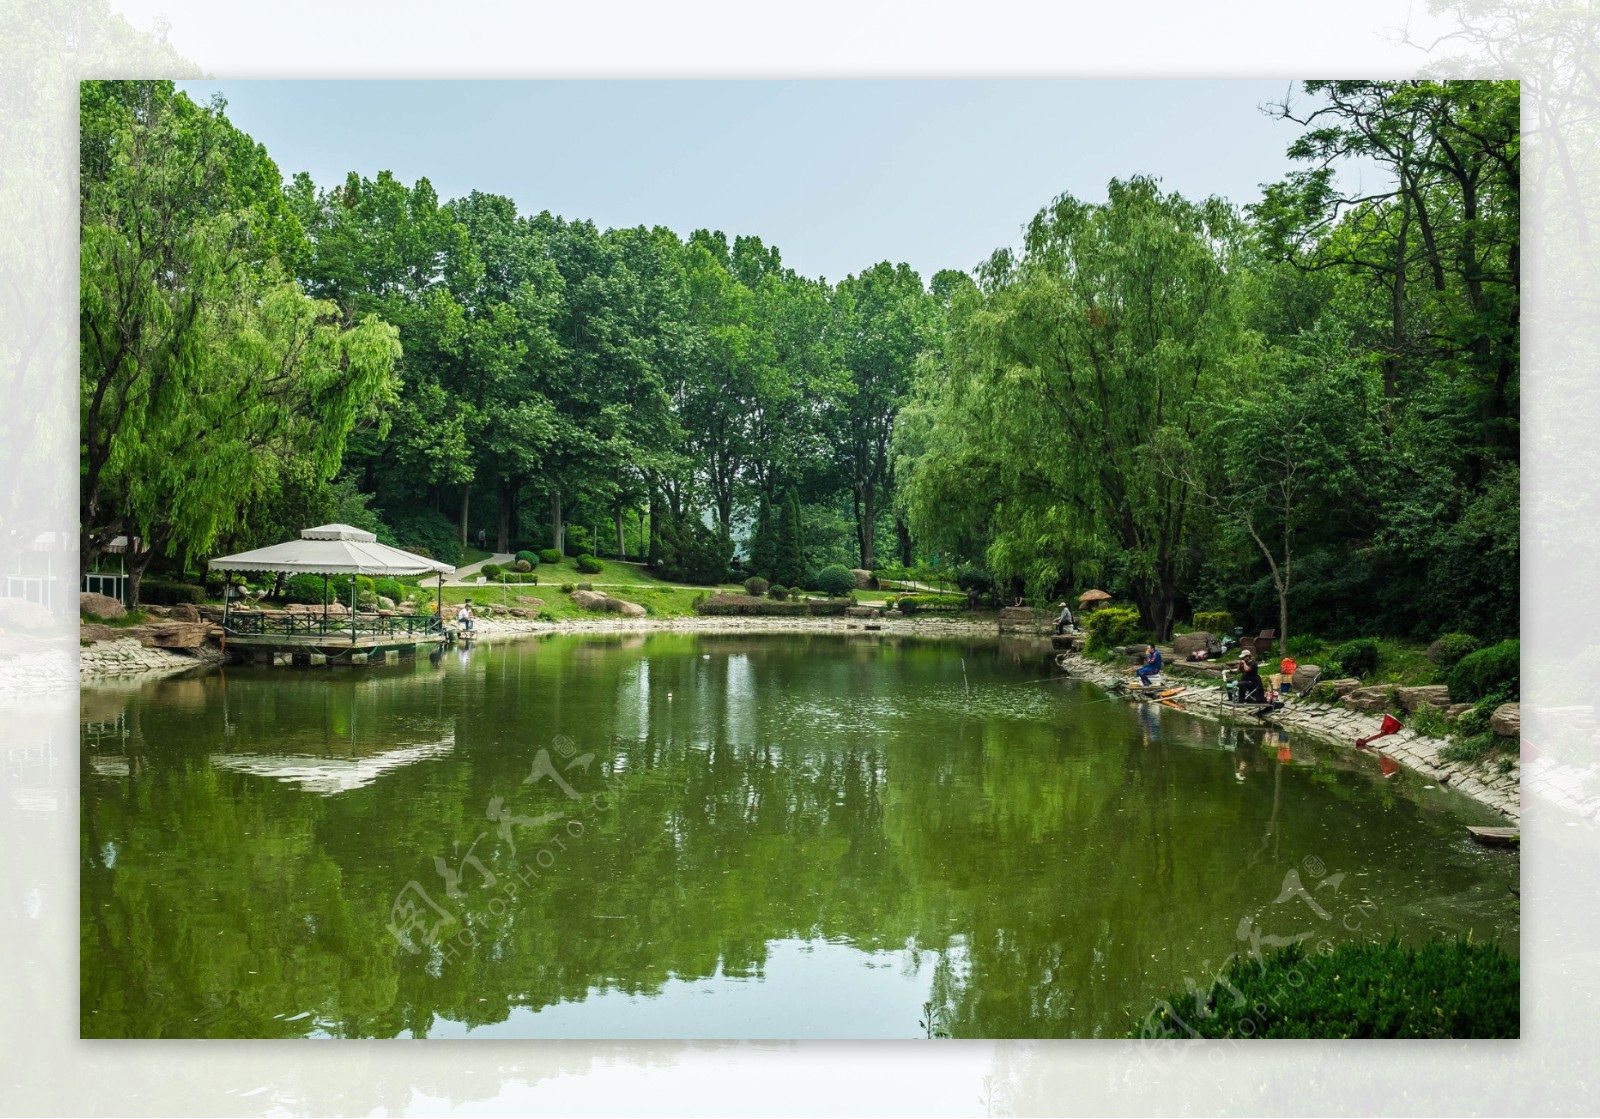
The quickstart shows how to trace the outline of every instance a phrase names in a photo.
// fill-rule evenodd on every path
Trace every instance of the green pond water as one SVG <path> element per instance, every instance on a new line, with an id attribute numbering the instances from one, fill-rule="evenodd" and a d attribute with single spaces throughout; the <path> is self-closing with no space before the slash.
<path id="1" fill-rule="evenodd" d="M 1517 856 L 1476 847 L 1463 825 L 1498 822 L 1485 810 L 1406 771 L 1384 780 L 1375 758 L 1106 697 L 1090 685 L 1055 678 L 1038 643 L 793 635 L 658 634 L 488 642 L 395 668 L 352 670 L 232 669 L 125 689 L 84 689 L 81 759 L 81 1033 L 91 1037 L 393 1037 L 728 1038 L 1121 1036 L 1188 979 L 1204 985 L 1229 956 L 1283 944 L 1471 933 L 1517 952 Z"/>

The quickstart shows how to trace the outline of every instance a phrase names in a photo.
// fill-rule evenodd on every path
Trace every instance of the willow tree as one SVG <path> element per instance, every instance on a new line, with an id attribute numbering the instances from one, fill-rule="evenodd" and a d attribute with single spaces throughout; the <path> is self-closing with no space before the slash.
<path id="1" fill-rule="evenodd" d="M 1094 205 L 1063 195 L 1032 219 L 1020 255 L 1002 249 L 980 269 L 978 288 L 954 295 L 943 362 L 929 367 L 943 383 L 924 389 L 916 473 L 909 500 L 914 529 L 932 531 L 938 523 L 986 523 L 992 528 L 987 558 L 997 577 L 1023 580 L 1037 595 L 1053 590 L 1067 572 L 1124 584 L 1139 605 L 1143 623 L 1160 636 L 1170 631 L 1181 579 L 1193 562 L 1188 545 L 1196 509 L 1186 487 L 1157 461 L 1157 446 L 1192 446 L 1201 422 L 1195 404 L 1223 391 L 1248 337 L 1239 320 L 1236 276 L 1230 269 L 1237 228 L 1235 213 L 1219 199 L 1194 204 L 1143 177 L 1111 182 L 1106 203 Z M 977 504 L 993 512 L 982 518 L 967 507 Z"/>
<path id="2" fill-rule="evenodd" d="M 277 463 L 296 458 L 327 479 L 337 470 L 348 434 L 363 406 L 389 393 L 398 346 L 393 328 L 372 315 L 347 325 L 332 303 L 310 299 L 285 274 L 279 257 L 294 259 L 304 250 L 304 236 L 285 203 L 277 170 L 260 147 L 225 121 L 220 103 L 199 108 L 165 82 L 90 83 L 82 91 L 80 305 L 80 520 L 85 566 L 108 537 L 123 532 L 144 542 L 132 559 L 132 597 L 147 564 L 158 552 L 186 559 L 203 552 L 278 480 Z"/>

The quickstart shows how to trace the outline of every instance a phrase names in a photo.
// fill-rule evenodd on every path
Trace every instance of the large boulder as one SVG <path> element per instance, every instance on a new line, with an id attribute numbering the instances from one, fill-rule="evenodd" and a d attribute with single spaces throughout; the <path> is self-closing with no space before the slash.
<path id="1" fill-rule="evenodd" d="M 205 643 L 209 633 L 209 624 L 202 622 L 167 622 L 130 627 L 123 632 L 139 641 L 141 645 L 165 648 L 196 648 Z"/>
<path id="2" fill-rule="evenodd" d="M 1300 692 L 1318 681 L 1322 670 L 1319 666 L 1311 664 L 1298 665 L 1291 679 L 1291 683 L 1296 692 Z"/>
<path id="3" fill-rule="evenodd" d="M 609 599 L 608 602 L 615 611 L 626 617 L 634 618 L 646 616 L 647 612 L 643 605 L 616 599 Z"/>
<path id="4" fill-rule="evenodd" d="M 80 614 L 110 620 L 124 617 L 127 612 L 123 604 L 115 598 L 94 592 L 80 592 Z"/>
<path id="5" fill-rule="evenodd" d="M 1361 684 L 1360 679 L 1348 677 L 1322 683 L 1332 691 L 1336 697 L 1342 697 L 1360 688 Z"/>
<path id="6" fill-rule="evenodd" d="M 1501 705 L 1491 715 L 1491 727 L 1495 734 L 1503 737 L 1512 738 L 1520 737 L 1520 703 L 1512 702 Z"/>
<path id="7" fill-rule="evenodd" d="M 168 617 L 174 621 L 196 623 L 202 620 L 201 614 L 195 605 L 190 603 L 180 603 L 174 605 L 169 612 Z"/>
<path id="8" fill-rule="evenodd" d="M 1208 649 L 1214 638 L 1211 633 L 1204 631 L 1195 631 L 1190 633 L 1180 634 L 1173 637 L 1172 644 L 1174 658 L 1178 660 L 1187 660 L 1191 653 Z"/>
<path id="9" fill-rule="evenodd" d="M 879 587 L 877 581 L 871 571 L 863 569 L 851 569 L 851 573 L 855 579 L 857 590 L 875 590 Z"/>
<path id="10" fill-rule="evenodd" d="M 875 617 L 880 613 L 879 608 L 871 606 L 861 605 L 854 605 L 846 608 L 845 612 L 846 616 L 859 618 L 870 618 Z"/>
<path id="11" fill-rule="evenodd" d="M 80 626 L 80 640 L 84 642 L 97 642 L 118 640 L 127 636 L 127 630 L 96 623 L 86 623 Z"/>
<path id="12" fill-rule="evenodd" d="M 1399 704 L 1405 712 L 1412 713 L 1424 706 L 1433 707 L 1442 710 L 1450 705 L 1448 687 L 1444 685 L 1430 685 L 1428 686 L 1406 687 L 1395 688 L 1395 695 Z"/>
<path id="13" fill-rule="evenodd" d="M 1459 703 L 1450 705 L 1444 709 L 1444 717 L 1447 723 L 1452 723 L 1458 719 L 1464 713 L 1472 709 L 1475 705 L 1471 703 Z"/>
<path id="14" fill-rule="evenodd" d="M 0 601 L 0 633 L 29 633 L 42 634 L 49 633 L 58 624 L 49 609 L 39 603 L 19 598 L 2 597 Z"/>
<path id="15" fill-rule="evenodd" d="M 1383 713 L 1388 711 L 1393 701 L 1391 694 L 1392 689 L 1387 686 L 1376 686 L 1372 687 L 1358 687 L 1343 696 L 1341 702 L 1351 709 L 1369 713 Z"/>
<path id="16" fill-rule="evenodd" d="M 594 611 L 604 611 L 606 607 L 607 595 L 591 590 L 579 589 L 572 592 L 572 599 L 581 608 Z"/>

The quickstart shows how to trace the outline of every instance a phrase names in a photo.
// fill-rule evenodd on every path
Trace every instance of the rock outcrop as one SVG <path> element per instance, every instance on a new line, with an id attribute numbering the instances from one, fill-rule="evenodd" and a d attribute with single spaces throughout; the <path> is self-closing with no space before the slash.
<path id="1" fill-rule="evenodd" d="M 94 592 L 80 592 L 80 614 L 110 620 L 122 618 L 127 612 L 123 604 L 115 598 Z"/>
<path id="2" fill-rule="evenodd" d="M 1491 717 L 1491 727 L 1495 734 L 1503 737 L 1512 738 L 1520 738 L 1520 703 L 1513 702 L 1501 705 L 1493 713 Z"/>
<path id="3" fill-rule="evenodd" d="M 1396 699 L 1403 710 L 1409 713 L 1414 712 L 1423 706 L 1430 706 L 1442 710 L 1448 707 L 1450 702 L 1448 688 L 1444 685 L 1428 685 L 1430 686 L 1402 687 L 1394 689 Z"/>

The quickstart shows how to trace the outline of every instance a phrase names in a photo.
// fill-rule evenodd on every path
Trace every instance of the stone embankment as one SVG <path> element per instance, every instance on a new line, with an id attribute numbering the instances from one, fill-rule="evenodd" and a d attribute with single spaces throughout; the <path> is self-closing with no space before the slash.
<path id="1" fill-rule="evenodd" d="M 1458 790 L 1505 816 L 1513 824 L 1520 823 L 1520 764 L 1514 763 L 1506 774 L 1495 772 L 1480 764 L 1452 762 L 1439 756 L 1449 740 L 1423 735 L 1409 728 L 1377 740 L 1372 748 L 1423 777 Z M 1260 722 L 1354 749 L 1356 739 L 1376 735 L 1382 726 L 1382 714 L 1304 699 L 1289 699 L 1282 708 L 1259 718 L 1230 712 L 1222 703 L 1220 689 L 1206 688 L 1197 700 L 1192 692 L 1183 697 L 1184 708 L 1189 714 L 1220 721 Z M 1083 656 L 1069 653 L 1058 655 L 1057 663 L 1070 674 L 1105 687 L 1130 681 L 1126 671 Z M 1506 710 L 1495 730 L 1512 729 L 1514 713 Z"/>

